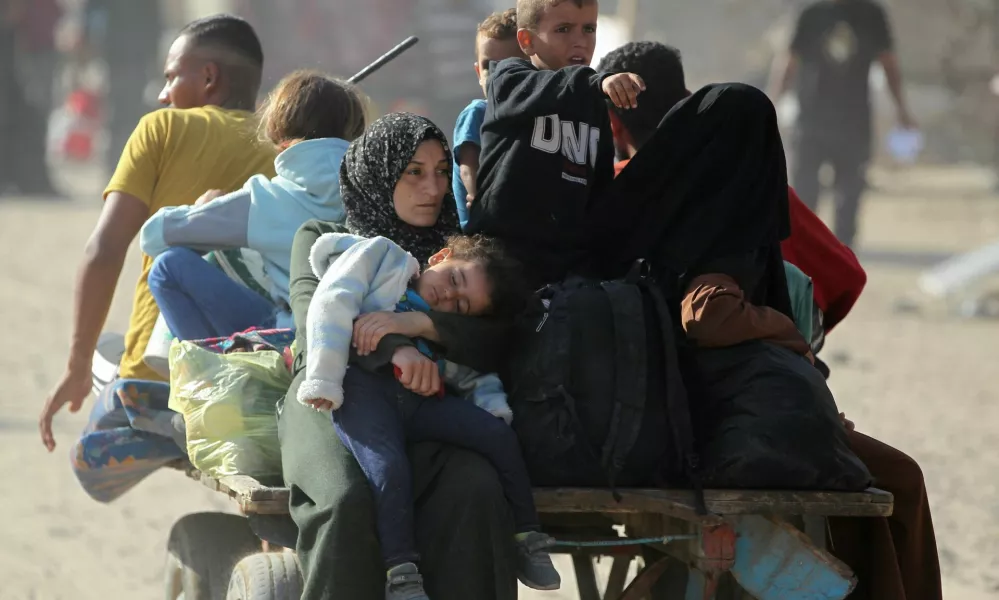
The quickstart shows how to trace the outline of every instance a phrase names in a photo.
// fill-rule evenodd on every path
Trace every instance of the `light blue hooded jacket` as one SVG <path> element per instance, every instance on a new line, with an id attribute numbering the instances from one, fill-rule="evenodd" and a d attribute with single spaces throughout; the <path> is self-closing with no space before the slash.
<path id="1" fill-rule="evenodd" d="M 145 254 L 154 257 L 171 247 L 187 247 L 201 252 L 241 248 L 255 250 L 262 256 L 266 273 L 271 281 L 271 296 L 278 309 L 277 327 L 294 327 L 288 310 L 291 249 L 295 233 L 307 221 L 317 219 L 342 224 L 345 219 L 339 184 L 340 164 L 350 142 L 336 138 L 323 138 L 300 142 L 281 152 L 275 159 L 276 177 L 270 180 L 262 175 L 254 176 L 239 190 L 198 206 L 189 205 L 162 208 L 144 224 L 140 234 L 140 247 Z"/>

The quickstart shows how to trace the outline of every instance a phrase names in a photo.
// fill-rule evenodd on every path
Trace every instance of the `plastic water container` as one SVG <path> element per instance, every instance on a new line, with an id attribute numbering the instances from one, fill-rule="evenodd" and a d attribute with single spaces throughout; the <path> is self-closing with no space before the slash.
<path id="1" fill-rule="evenodd" d="M 160 314 L 155 324 L 145 352 L 143 356 L 143 360 L 147 366 L 160 375 L 165 378 L 169 378 L 169 352 L 171 344 L 175 338 L 170 331 L 162 314 Z"/>

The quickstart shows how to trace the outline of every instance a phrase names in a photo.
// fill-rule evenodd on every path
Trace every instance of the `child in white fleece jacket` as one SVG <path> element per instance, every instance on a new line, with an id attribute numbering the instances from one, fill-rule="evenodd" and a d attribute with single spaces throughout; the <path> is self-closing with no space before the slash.
<path id="1" fill-rule="evenodd" d="M 298 401 L 322 410 L 337 410 L 343 402 L 342 380 L 346 372 L 354 320 L 361 314 L 379 311 L 445 311 L 477 316 L 489 311 L 492 282 L 487 280 L 484 269 L 475 269 L 473 263 L 453 254 L 454 248 L 445 249 L 422 276 L 416 258 L 385 237 L 365 238 L 347 233 L 329 233 L 320 237 L 312 247 L 310 261 L 313 271 L 321 281 L 310 305 L 307 321 L 308 356 L 306 376 L 298 391 Z M 478 406 L 509 424 L 513 419 L 498 375 L 480 374 L 474 370 L 445 360 L 436 360 L 444 383 Z M 424 340 L 415 340 L 416 348 L 430 359 L 437 358 Z M 471 238 L 457 238 L 455 244 L 460 244 Z M 454 274 L 450 273 L 460 260 L 461 264 Z"/>
<path id="2" fill-rule="evenodd" d="M 522 302 L 521 267 L 503 254 L 495 242 L 483 237 L 454 236 L 443 250 L 430 258 L 428 269 L 421 273 L 417 260 L 387 237 L 365 238 L 349 234 L 330 233 L 320 237 L 309 252 L 312 269 L 321 280 L 308 309 L 306 378 L 299 387 L 297 400 L 320 410 L 332 410 L 332 420 L 338 435 L 357 460 L 370 485 L 375 499 L 378 534 L 389 575 L 404 569 L 413 585 L 420 588 L 412 519 L 412 481 L 405 444 L 411 441 L 439 441 L 478 452 L 494 465 L 514 517 L 516 535 L 512 541 L 518 556 L 518 578 L 535 589 L 558 589 L 561 580 L 547 553 L 554 541 L 541 532 L 528 475 L 516 434 L 507 424 L 513 419 L 497 375 L 479 375 L 472 370 L 439 360 L 426 343 L 418 339 L 416 348 L 403 347 L 397 353 L 409 352 L 409 361 L 434 361 L 446 384 L 467 393 L 473 402 L 446 394 L 430 398 L 407 390 L 386 378 L 351 368 L 347 365 L 356 317 L 375 311 L 447 311 L 473 316 L 514 313 Z M 406 598 L 427 598 L 412 590 Z"/>

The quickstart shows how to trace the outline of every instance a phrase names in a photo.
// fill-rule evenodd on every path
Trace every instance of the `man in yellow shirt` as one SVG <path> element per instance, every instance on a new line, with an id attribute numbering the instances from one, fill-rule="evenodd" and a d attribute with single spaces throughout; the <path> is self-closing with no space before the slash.
<path id="1" fill-rule="evenodd" d="M 273 177 L 274 150 L 256 141 L 256 121 L 252 115 L 260 85 L 264 54 L 252 26 L 235 16 L 216 15 L 187 24 L 172 45 L 165 61 L 166 82 L 158 100 L 167 107 L 144 116 L 132 134 L 104 194 L 104 209 L 88 242 L 76 280 L 71 348 L 66 371 L 45 404 L 39 425 L 43 442 L 50 451 L 56 446 L 51 427 L 53 416 L 67 403 L 71 412 L 78 412 L 91 389 L 92 358 L 114 294 L 128 248 L 147 218 L 161 207 L 193 203 L 207 189 L 235 190 L 257 172 Z M 152 259 L 143 255 L 143 270 L 137 285 L 119 375 L 123 379 L 160 380 L 141 360 L 159 312 L 146 282 Z M 92 416 L 91 428 L 102 429 Z"/>

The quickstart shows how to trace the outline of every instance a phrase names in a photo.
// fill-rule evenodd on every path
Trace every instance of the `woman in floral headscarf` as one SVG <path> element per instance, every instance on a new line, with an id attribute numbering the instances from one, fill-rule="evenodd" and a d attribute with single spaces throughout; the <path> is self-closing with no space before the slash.
<path id="1" fill-rule="evenodd" d="M 302 351 L 296 358 L 296 377 L 279 415 L 285 481 L 291 490 L 291 514 L 299 529 L 297 549 L 305 578 L 305 599 L 383 600 L 385 575 L 377 541 L 372 494 L 360 467 L 335 432 L 328 416 L 314 411 L 295 400 L 307 359 Z M 428 595 L 436 600 L 460 599 L 513 600 L 517 595 L 515 567 L 508 545 L 515 529 L 494 468 L 478 454 L 437 443 L 418 443 L 411 446 L 417 544 Z M 424 264 L 460 229 L 450 189 L 451 155 L 445 136 L 429 119 L 406 113 L 394 113 L 377 120 L 349 148 L 341 166 L 341 192 L 346 213 L 346 231 L 366 237 L 383 236 L 393 240 Z M 449 359 L 487 373 L 496 371 L 506 353 L 506 324 L 488 319 L 441 313 L 421 313 L 408 316 L 426 321 L 410 334 L 437 340 Z M 295 237 L 291 266 L 291 304 L 297 327 L 297 348 L 305 348 L 307 309 L 318 284 L 309 262 L 309 251 L 319 235 L 344 229 L 332 223 L 313 221 L 304 225 Z M 386 335 L 369 349 L 355 336 L 358 352 L 351 375 L 366 394 L 401 394 L 407 390 L 385 371 L 398 347 L 413 343 L 403 335 Z M 426 391 L 431 383 L 423 382 L 411 391 Z"/>

